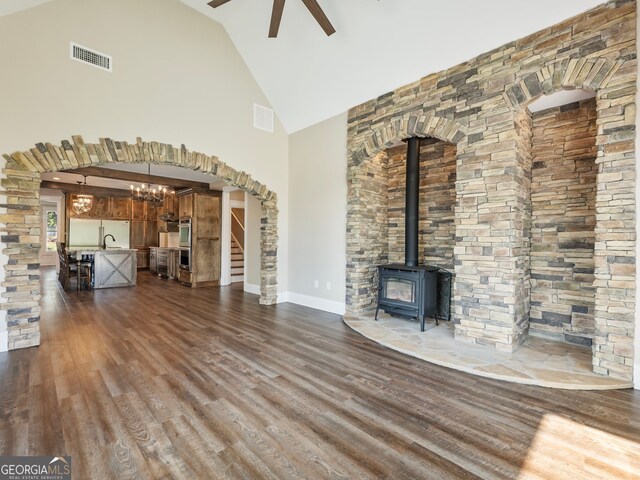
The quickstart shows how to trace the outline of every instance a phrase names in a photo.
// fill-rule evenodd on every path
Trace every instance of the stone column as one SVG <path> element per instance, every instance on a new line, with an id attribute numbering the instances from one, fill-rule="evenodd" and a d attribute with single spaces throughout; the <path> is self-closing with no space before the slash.
<path id="1" fill-rule="evenodd" d="M 6 213 L 0 214 L 0 221 L 3 225 L 1 239 L 6 247 L 3 252 L 8 258 L 8 263 L 5 267 L 3 302 L 0 306 L 6 313 L 9 350 L 40 345 L 39 321 L 40 317 L 40 266 L 39 262 L 40 242 L 40 217 L 39 194 L 40 177 L 39 173 L 22 170 L 14 161 L 5 157 L 7 161 L 4 171 L 8 176 L 1 181 L 8 202 L 1 206 Z"/>
<path id="2" fill-rule="evenodd" d="M 388 263 L 388 180 L 387 170 L 388 160 L 385 152 L 381 152 L 373 158 L 366 159 L 360 163 L 353 158 L 349 160 L 347 177 L 348 187 L 347 226 L 347 243 L 346 314 L 356 316 L 374 308 L 377 300 L 377 265 Z"/>
<path id="3" fill-rule="evenodd" d="M 631 380 L 633 373 L 636 279 L 635 235 L 636 211 L 635 188 L 636 180 L 635 161 L 635 117 L 636 113 L 635 94 L 636 62 L 627 62 L 605 88 L 597 91 L 598 129 L 597 143 L 598 153 L 597 162 L 598 166 L 596 203 L 595 249 L 595 336 L 593 346 L 593 368 L 595 372 L 619 378 Z"/>
<path id="4" fill-rule="evenodd" d="M 455 267 L 454 297 L 455 303 L 455 335 L 457 339 L 492 346 L 501 351 L 514 351 L 521 343 L 528 329 L 529 299 L 530 169 L 530 144 L 531 132 L 529 114 L 517 114 L 505 107 L 473 120 L 479 127 L 477 133 L 470 133 L 467 138 L 458 144 Z"/>
<path id="5" fill-rule="evenodd" d="M 262 201 L 261 231 L 260 236 L 261 262 L 261 291 L 259 304 L 269 305 L 277 303 L 277 244 L 278 240 L 277 227 L 278 216 L 277 199 L 273 198 L 274 199 Z"/>

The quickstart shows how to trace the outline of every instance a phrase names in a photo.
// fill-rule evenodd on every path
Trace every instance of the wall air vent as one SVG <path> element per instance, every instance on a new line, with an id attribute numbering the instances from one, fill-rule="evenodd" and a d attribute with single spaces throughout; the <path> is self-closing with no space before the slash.
<path id="1" fill-rule="evenodd" d="M 263 106 L 254 103 L 254 126 L 255 128 L 267 131 L 273 133 L 274 129 L 274 114 L 273 110 Z"/>
<path id="2" fill-rule="evenodd" d="M 70 45 L 70 58 L 106 71 L 112 72 L 112 57 L 71 42 Z"/>

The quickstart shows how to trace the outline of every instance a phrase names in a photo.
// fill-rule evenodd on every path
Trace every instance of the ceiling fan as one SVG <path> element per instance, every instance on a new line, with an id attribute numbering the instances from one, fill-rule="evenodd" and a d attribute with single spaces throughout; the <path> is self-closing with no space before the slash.
<path id="1" fill-rule="evenodd" d="M 305 5 L 327 35 L 329 36 L 335 33 L 335 29 L 324 13 L 317 0 L 302 0 Z M 277 37 L 285 2 L 285 0 L 274 0 L 268 37 L 273 38 Z M 229 2 L 231 0 L 213 0 L 207 3 L 213 8 L 216 8 Z"/>

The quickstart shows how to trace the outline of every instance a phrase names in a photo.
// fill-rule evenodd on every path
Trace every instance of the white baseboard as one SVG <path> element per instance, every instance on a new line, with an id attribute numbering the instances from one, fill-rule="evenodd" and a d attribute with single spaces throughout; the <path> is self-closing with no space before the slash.
<path id="1" fill-rule="evenodd" d="M 0 331 L 0 352 L 4 352 L 8 351 L 8 331 Z"/>
<path id="2" fill-rule="evenodd" d="M 260 295 L 260 286 L 244 282 L 244 292 Z"/>
<path id="3" fill-rule="evenodd" d="M 345 314 L 345 303 L 320 298 L 291 292 L 278 292 L 277 303 L 283 303 L 288 302 L 324 311 L 341 315 Z M 250 293 L 260 295 L 260 286 L 244 282 L 244 291 Z"/>
<path id="4" fill-rule="evenodd" d="M 291 292 L 287 292 L 284 294 L 279 294 L 278 301 L 284 301 L 324 311 L 341 315 L 345 314 L 345 303 L 320 298 Z M 281 295 L 284 299 L 281 300 Z"/>

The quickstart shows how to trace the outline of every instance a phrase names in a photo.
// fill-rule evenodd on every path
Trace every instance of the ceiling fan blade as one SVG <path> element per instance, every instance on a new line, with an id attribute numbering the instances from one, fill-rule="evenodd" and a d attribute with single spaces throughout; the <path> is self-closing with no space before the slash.
<path id="1" fill-rule="evenodd" d="M 322 9 L 316 0 L 302 0 L 305 5 L 327 35 L 329 36 L 336 32 L 331 23 L 324 13 Z"/>
<path id="2" fill-rule="evenodd" d="M 212 7 L 212 8 L 216 8 L 230 1 L 231 0 L 213 0 L 209 2 L 208 1 L 208 5 Z"/>
<path id="3" fill-rule="evenodd" d="M 268 37 L 273 38 L 277 37 L 282 16 L 285 2 L 285 0 L 274 0 L 273 5 L 271 20 Z"/>

